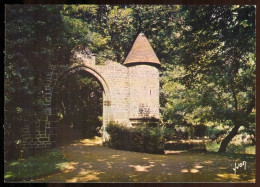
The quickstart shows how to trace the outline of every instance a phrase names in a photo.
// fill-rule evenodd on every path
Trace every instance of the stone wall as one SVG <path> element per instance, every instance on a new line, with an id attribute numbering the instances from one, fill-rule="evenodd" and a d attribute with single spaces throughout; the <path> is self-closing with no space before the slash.
<path id="1" fill-rule="evenodd" d="M 109 116 L 110 121 L 115 121 L 119 123 L 124 123 L 128 124 L 129 122 L 128 112 L 129 108 L 128 109 L 129 101 L 129 92 L 128 88 L 130 83 L 129 82 L 128 69 L 124 66 L 118 63 L 108 61 L 105 65 L 97 65 L 96 68 L 103 76 L 107 82 L 109 86 L 110 92 L 110 102 L 111 104 Z"/>
<path id="2" fill-rule="evenodd" d="M 150 118 L 155 118 L 159 119 L 159 72 L 157 68 L 153 66 L 147 65 L 137 65 L 127 68 L 129 69 L 130 81 L 130 88 L 129 86 L 130 94 L 129 118 L 131 119 Z"/>
<path id="3" fill-rule="evenodd" d="M 50 65 L 48 69 L 48 71 L 43 92 L 44 92 L 44 94 L 45 112 L 44 110 L 41 117 L 39 122 L 32 121 L 33 125 L 26 125 L 22 128 L 22 132 L 21 133 L 23 138 L 22 145 L 23 147 L 28 149 L 47 148 L 55 146 L 56 138 L 56 130 L 57 126 L 56 124 L 58 119 L 56 115 L 53 115 L 53 109 L 51 105 L 51 104 L 53 89 L 59 75 L 67 69 L 68 69 L 68 66 L 58 66 Z"/>
<path id="4" fill-rule="evenodd" d="M 77 61 L 79 62 L 78 66 L 73 67 L 63 66 L 49 66 L 49 71 L 46 78 L 45 91 L 45 111 L 43 119 L 40 123 L 35 125 L 35 136 L 32 137 L 29 132 L 29 126 L 23 129 L 24 141 L 23 140 L 24 147 L 35 148 L 41 148 L 54 147 L 56 142 L 56 138 L 58 119 L 56 115 L 56 110 L 52 103 L 53 89 L 58 78 L 67 73 L 75 73 L 78 71 L 86 71 L 92 74 L 101 84 L 104 90 L 103 99 L 103 126 L 104 130 L 103 137 L 105 142 L 105 128 L 109 121 L 114 121 L 122 124 L 129 125 L 133 124 L 133 120 L 140 119 L 148 119 L 152 118 L 159 119 L 159 73 L 157 68 L 151 65 L 137 64 L 127 67 L 118 63 L 110 61 L 106 61 L 104 65 L 95 65 L 95 56 L 91 55 L 85 55 L 75 52 Z"/>

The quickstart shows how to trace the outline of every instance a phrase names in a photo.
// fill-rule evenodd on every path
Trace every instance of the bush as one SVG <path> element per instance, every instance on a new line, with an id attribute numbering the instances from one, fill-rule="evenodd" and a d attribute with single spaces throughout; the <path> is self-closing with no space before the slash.
<path id="1" fill-rule="evenodd" d="M 107 131 L 110 136 L 110 138 L 108 142 L 107 143 L 108 146 L 113 148 L 118 149 L 133 151 L 139 152 L 154 153 L 163 153 L 164 151 L 164 146 L 166 142 L 165 133 L 166 132 L 164 127 L 160 125 L 153 127 L 152 126 L 148 124 L 144 124 L 134 127 L 128 127 L 114 123 L 110 123 L 107 128 Z"/>
<path id="2" fill-rule="evenodd" d="M 25 157 L 24 152 L 24 150 L 28 152 L 27 148 L 22 145 L 25 140 L 26 137 L 34 137 L 35 135 L 35 127 L 42 116 L 39 114 L 40 115 L 35 115 L 35 113 L 28 109 L 23 109 L 17 106 L 16 110 L 6 110 L 4 114 L 5 114 L 4 127 L 4 159 L 10 161 L 10 160 L 14 160 Z M 25 126 L 29 127 L 29 134 L 28 136 L 24 136 L 25 134 L 20 133 Z"/>
<path id="3" fill-rule="evenodd" d="M 4 156 L 5 158 L 3 159 L 10 161 L 10 160 L 14 160 L 20 158 L 21 158 L 21 154 L 22 148 L 21 144 L 19 140 L 15 141 L 16 140 L 11 140 L 9 141 L 5 141 L 5 149 L 4 154 L 5 152 Z"/>
<path id="4" fill-rule="evenodd" d="M 21 146 L 22 139 L 20 131 L 21 131 L 23 124 L 21 121 L 15 120 L 14 119 L 7 121 L 5 118 L 5 122 L 4 127 L 5 127 L 4 132 L 4 154 L 5 160 L 13 160 L 17 159 L 21 157 L 22 145 Z M 10 119 L 9 117 L 8 119 Z"/>
<path id="5" fill-rule="evenodd" d="M 199 137 L 200 138 L 205 136 L 207 127 L 206 125 L 196 125 L 192 128 L 194 128 L 194 135 L 195 137 Z"/>
<path id="6" fill-rule="evenodd" d="M 203 125 L 190 125 L 186 126 L 186 134 L 189 136 L 187 137 L 193 139 L 197 138 L 201 138 L 205 136 L 206 132 L 207 126 Z M 185 139 L 184 137 L 183 139 Z"/>
<path id="7" fill-rule="evenodd" d="M 216 127 L 207 127 L 205 131 L 205 135 L 207 136 L 213 141 L 217 140 L 218 138 L 225 134 L 225 131 Z"/>
<path id="8" fill-rule="evenodd" d="M 169 128 L 166 126 L 164 130 L 164 139 L 165 137 L 166 141 L 175 140 L 176 138 L 176 134 L 177 134 L 173 128 Z"/>
<path id="9" fill-rule="evenodd" d="M 164 125 L 166 129 L 165 130 L 166 139 L 169 140 L 185 140 L 190 139 L 201 138 L 205 136 L 206 134 L 206 132 L 207 126 L 203 125 L 190 125 L 192 124 L 179 125 L 172 123 L 165 123 L 165 125 Z"/>
<path id="10" fill-rule="evenodd" d="M 55 172 L 61 171 L 69 166 L 69 161 L 63 156 L 59 150 L 55 149 L 47 149 L 39 151 L 33 155 L 30 156 L 23 160 L 19 160 L 19 159 L 11 161 L 5 161 L 4 164 L 4 180 L 7 182 L 22 182 L 40 177 L 51 174 Z"/>

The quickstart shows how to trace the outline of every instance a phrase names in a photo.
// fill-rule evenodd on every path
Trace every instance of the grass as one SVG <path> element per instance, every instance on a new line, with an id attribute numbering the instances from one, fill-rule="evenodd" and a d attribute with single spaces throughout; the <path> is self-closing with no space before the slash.
<path id="1" fill-rule="evenodd" d="M 245 151 L 246 154 L 255 154 L 256 149 L 255 146 L 250 146 L 246 148 Z"/>
<path id="2" fill-rule="evenodd" d="M 53 150 L 48 150 L 42 151 L 38 153 L 23 160 L 7 161 L 5 161 L 4 166 L 4 178 L 6 182 L 11 181 L 13 182 L 18 181 L 24 181 L 32 179 L 50 174 L 60 171 L 68 167 L 69 163 L 67 159 L 62 155 L 60 151 L 56 149 L 51 149 Z"/>
<path id="3" fill-rule="evenodd" d="M 229 153 L 246 154 L 255 154 L 255 148 L 254 144 L 253 146 L 237 145 L 232 144 L 228 145 L 226 152 Z M 206 144 L 206 150 L 210 152 L 218 152 L 220 146 L 220 142 L 219 144 L 215 142 L 210 142 Z"/>
<path id="4" fill-rule="evenodd" d="M 71 160 L 71 165 L 66 172 L 63 172 L 56 175 L 51 175 L 47 177 L 38 179 L 34 182 L 74 182 L 72 183 L 81 182 L 255 182 L 255 155 L 228 153 L 220 153 L 201 151 L 195 151 L 177 152 L 165 155 L 161 154 L 152 154 L 136 152 L 117 150 L 102 146 L 102 142 L 97 139 L 86 139 L 64 146 L 61 151 Z M 235 164 L 243 163 L 241 162 L 246 161 L 246 170 L 243 168 L 238 168 L 235 175 L 233 169 Z"/>
<path id="5" fill-rule="evenodd" d="M 134 152 L 117 150 L 102 146 L 102 139 L 84 139 L 65 146 L 61 150 L 70 160 L 70 168 L 68 162 L 59 151 L 55 149 L 39 153 L 25 160 L 21 160 L 9 162 L 5 162 L 5 170 L 4 177 L 6 182 L 20 182 L 32 179 L 31 182 L 255 182 L 255 154 L 240 154 L 229 152 L 233 149 L 242 151 L 236 147 L 230 146 L 227 153 L 216 153 L 211 150 L 218 150 L 219 144 L 215 143 L 207 144 L 207 149 L 212 152 L 194 151 L 175 152 L 165 155 Z M 233 170 L 234 165 L 244 162 L 246 160 L 246 170 L 240 167 L 235 175 Z M 244 151 L 254 152 L 254 146 L 245 147 Z M 48 175 L 67 168 L 68 169 L 55 175 Z"/>

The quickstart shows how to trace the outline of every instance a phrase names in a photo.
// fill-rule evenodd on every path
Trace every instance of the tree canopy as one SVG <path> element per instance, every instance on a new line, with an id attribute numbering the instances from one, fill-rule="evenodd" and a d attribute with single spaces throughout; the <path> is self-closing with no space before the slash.
<path id="1" fill-rule="evenodd" d="M 255 123 L 255 71 L 256 67 L 255 50 L 255 6 L 247 5 L 214 6 L 124 5 L 7 5 L 6 10 L 5 80 L 5 106 L 6 124 L 12 124 L 11 120 L 20 121 L 25 118 L 34 119 L 39 119 L 44 106 L 43 99 L 43 85 L 46 75 L 46 70 L 49 64 L 71 64 L 70 59 L 74 49 L 80 46 L 88 49 L 92 52 L 97 54 L 97 63 L 101 64 L 108 59 L 123 63 L 136 36 L 141 32 L 145 33 L 161 62 L 162 66 L 160 73 L 160 98 L 162 121 L 177 126 L 184 126 L 188 124 L 193 126 L 202 125 L 213 127 L 221 125 L 226 132 L 219 151 L 224 152 L 231 139 L 242 129 L 249 134 L 254 135 Z M 78 77 L 79 85 L 86 85 L 86 80 Z"/>

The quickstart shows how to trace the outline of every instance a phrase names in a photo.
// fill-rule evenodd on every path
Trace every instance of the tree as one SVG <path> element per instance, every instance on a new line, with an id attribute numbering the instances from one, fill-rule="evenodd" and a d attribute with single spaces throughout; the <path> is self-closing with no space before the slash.
<path id="1" fill-rule="evenodd" d="M 84 72 L 78 72 L 77 74 L 73 74 L 69 75 L 59 82 L 59 86 L 60 90 L 58 96 L 57 94 L 55 100 L 59 105 L 60 115 L 62 119 L 60 123 L 61 126 L 68 127 L 70 126 L 71 130 L 80 130 L 79 136 L 84 138 L 93 136 L 99 134 L 99 131 L 102 125 L 102 120 L 100 120 L 102 116 L 102 109 L 103 91 L 102 87 L 99 82 L 90 75 Z"/>
<path id="2" fill-rule="evenodd" d="M 65 5 L 62 14 L 66 25 L 71 25 L 71 28 L 68 27 L 67 31 L 69 35 L 68 38 L 71 38 L 71 45 L 76 46 L 81 45 L 90 49 L 93 53 L 97 53 L 97 63 L 102 63 L 108 59 L 116 61 L 122 64 L 123 57 L 126 52 L 125 48 L 130 48 L 128 47 L 132 44 L 128 42 L 133 40 L 133 27 L 131 23 L 133 20 L 132 9 L 124 7 L 123 9 L 118 6 L 112 5 Z"/>
<path id="3" fill-rule="evenodd" d="M 48 64 L 68 64 L 73 63 L 70 59 L 75 48 L 87 49 L 96 54 L 97 63 L 101 64 L 108 59 L 123 63 L 137 35 L 142 32 L 146 35 L 161 62 L 160 82 L 161 90 L 160 100 L 163 120 L 174 124 L 185 125 L 219 125 L 229 128 L 229 132 L 222 142 L 220 152 L 224 152 L 229 142 L 237 133 L 242 125 L 247 133 L 254 133 L 255 99 L 255 6 L 209 6 L 127 5 L 59 5 L 55 6 L 43 5 L 7 5 L 6 10 L 6 44 L 5 75 L 5 112 L 6 118 L 5 123 L 16 124 L 10 119 L 15 117 L 17 122 L 23 119 L 38 119 L 44 106 L 43 99 L 43 87 Z M 82 107 L 78 102 L 73 110 Z"/>
<path id="4" fill-rule="evenodd" d="M 254 124 L 255 91 L 255 6 L 199 6 L 187 7 L 183 6 L 184 18 L 183 23 L 179 24 L 180 32 L 180 36 L 176 42 L 178 46 L 177 54 L 179 63 L 184 69 L 185 75 L 176 79 L 184 85 L 187 89 L 198 92 L 196 99 L 196 106 L 207 107 L 210 114 L 211 120 L 215 121 L 224 126 L 230 126 L 231 130 L 222 141 L 219 152 L 225 152 L 227 146 L 232 139 L 238 132 L 239 128 L 244 125 L 245 129 Z"/>

